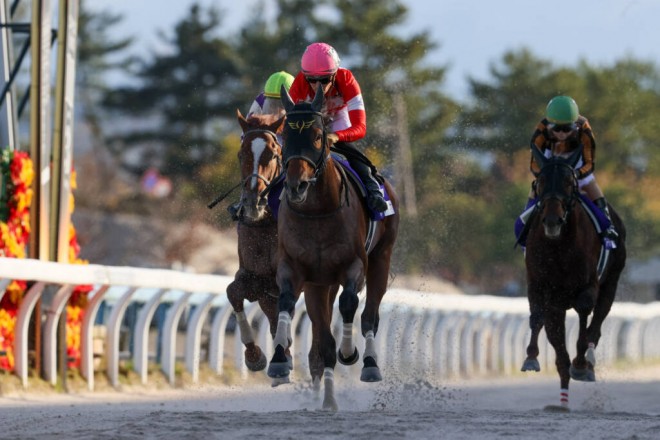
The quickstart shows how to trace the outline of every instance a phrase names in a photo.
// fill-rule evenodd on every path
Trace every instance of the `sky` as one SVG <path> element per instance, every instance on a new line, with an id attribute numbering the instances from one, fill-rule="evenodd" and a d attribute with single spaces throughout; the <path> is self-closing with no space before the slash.
<path id="1" fill-rule="evenodd" d="M 581 59 L 597 66 L 607 66 L 627 57 L 657 63 L 660 58 L 660 27 L 657 23 L 660 12 L 660 0 L 557 0 L 550 2 L 527 0 L 399 0 L 410 9 L 401 31 L 406 36 L 426 29 L 438 48 L 428 54 L 428 63 L 448 66 L 444 92 L 459 100 L 467 95 L 467 76 L 484 81 L 490 78 L 489 69 L 493 64 L 497 65 L 507 51 L 529 48 L 536 57 L 552 61 L 557 66 L 573 66 Z M 157 30 L 168 31 L 187 14 L 194 0 L 92 0 L 93 8 L 104 9 L 123 14 L 126 20 L 116 28 L 118 32 L 135 36 L 140 51 L 158 47 Z M 197 0 L 202 5 L 214 5 L 225 13 L 222 23 L 230 32 L 248 21 L 250 9 L 259 4 L 258 0 Z M 272 10 L 274 3 L 266 0 L 266 7 Z"/>

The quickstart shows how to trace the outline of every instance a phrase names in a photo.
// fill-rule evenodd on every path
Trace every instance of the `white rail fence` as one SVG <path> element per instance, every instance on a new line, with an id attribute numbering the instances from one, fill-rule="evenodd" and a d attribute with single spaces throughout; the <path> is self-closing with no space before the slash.
<path id="1" fill-rule="evenodd" d="M 138 304 L 137 318 L 130 329 L 133 344 L 129 353 L 133 368 L 144 384 L 148 381 L 148 366 L 159 359 L 149 355 L 149 332 L 159 305 L 168 305 L 154 350 L 160 353 L 158 366 L 170 383 L 176 384 L 177 341 L 184 344 L 182 360 L 194 383 L 200 381 L 200 363 L 205 362 L 217 375 L 222 375 L 224 361 L 232 361 L 244 376 L 248 375 L 243 359 L 243 349 L 239 338 L 227 337 L 235 331 L 228 325 L 233 311 L 226 298 L 226 288 L 233 278 L 224 276 L 200 275 L 167 270 L 91 265 L 69 265 L 31 260 L 0 258 L 0 296 L 12 278 L 34 282 L 25 295 L 18 312 L 15 328 L 15 373 L 28 388 L 28 329 L 35 305 L 47 288 L 55 290 L 46 306 L 42 348 L 44 377 L 54 385 L 57 381 L 57 329 L 60 318 L 74 286 L 81 284 L 93 284 L 81 331 L 81 372 L 90 390 L 94 389 L 93 331 L 102 303 L 109 308 L 109 315 L 102 319 L 106 331 L 104 356 L 108 381 L 115 387 L 119 385 L 120 335 L 128 306 Z M 440 378 L 494 374 L 507 375 L 518 371 L 523 362 L 529 337 L 527 298 L 511 298 L 423 293 L 393 288 L 385 296 L 380 312 L 380 326 L 377 336 L 379 363 L 385 374 L 389 371 L 409 371 Z M 660 358 L 660 304 L 615 303 L 603 327 L 603 334 L 596 352 L 598 365 L 609 365 L 619 360 L 641 361 Z M 294 374 L 307 375 L 307 355 L 311 342 L 311 325 L 302 299 L 298 302 L 292 326 L 297 329 L 292 348 L 296 365 Z M 269 359 L 273 348 L 267 321 L 256 304 L 246 304 L 246 314 L 257 330 L 257 341 Z M 542 332 L 539 342 L 541 368 L 554 372 L 554 352 Z M 577 315 L 569 311 L 567 334 L 569 352 L 574 353 L 577 334 Z M 359 351 L 364 350 L 358 312 L 354 329 Z M 335 335 L 341 334 L 339 313 L 335 313 Z M 203 339 L 203 328 L 207 328 L 208 337 Z M 339 370 L 354 368 L 338 365 Z"/>

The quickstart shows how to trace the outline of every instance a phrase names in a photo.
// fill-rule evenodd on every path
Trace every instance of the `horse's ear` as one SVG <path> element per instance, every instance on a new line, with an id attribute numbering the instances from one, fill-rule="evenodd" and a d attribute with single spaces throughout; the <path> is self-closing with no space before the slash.
<path id="1" fill-rule="evenodd" d="M 293 101 L 284 85 L 283 86 L 282 84 L 280 93 L 281 97 L 281 101 L 284 107 L 286 112 L 288 113 L 293 109 L 294 105 Z"/>
<path id="2" fill-rule="evenodd" d="M 319 82 L 316 90 L 314 99 L 312 103 L 312 109 L 317 112 L 320 112 L 322 108 L 324 100 L 323 85 Z"/>
<path id="3" fill-rule="evenodd" d="M 544 168 L 542 167 L 547 163 L 548 159 L 542 154 L 536 146 L 532 145 L 531 150 L 532 150 L 532 154 L 534 158 L 538 164 L 540 168 Z"/>
<path id="4" fill-rule="evenodd" d="M 248 127 L 248 123 L 244 116 L 242 114 L 239 109 L 236 110 L 237 114 L 237 117 L 239 124 L 244 132 L 247 131 Z"/>
<path id="5" fill-rule="evenodd" d="M 286 119 L 286 115 L 284 115 L 278 119 L 272 126 L 272 131 L 276 133 L 281 133 L 283 128 L 285 119 Z"/>

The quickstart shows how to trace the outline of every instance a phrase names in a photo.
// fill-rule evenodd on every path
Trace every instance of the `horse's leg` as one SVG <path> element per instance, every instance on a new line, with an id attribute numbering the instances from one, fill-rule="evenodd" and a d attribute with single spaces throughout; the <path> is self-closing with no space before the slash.
<path id="1" fill-rule="evenodd" d="M 359 305 L 358 291 L 364 286 L 364 275 L 363 264 L 360 259 L 356 259 L 349 268 L 347 274 L 347 278 L 342 292 L 339 298 L 339 310 L 341 314 L 343 323 L 343 328 L 342 337 L 338 354 L 338 358 L 339 362 L 345 365 L 353 365 L 359 358 L 359 354 L 353 340 L 353 321 Z"/>
<path id="2" fill-rule="evenodd" d="M 549 341 L 555 350 L 556 358 L 555 362 L 560 379 L 560 405 L 564 408 L 568 408 L 568 393 L 570 377 L 569 371 L 570 365 L 570 358 L 566 348 L 565 333 L 565 321 L 566 313 L 564 310 L 550 309 L 545 311 L 545 318 L 544 322 L 547 336 Z"/>
<path id="3" fill-rule="evenodd" d="M 587 360 L 595 366 L 595 355 L 594 351 L 598 344 L 601 334 L 601 327 L 605 319 L 609 313 L 616 295 L 616 291 L 621 271 L 623 266 L 617 268 L 613 267 L 608 271 L 599 288 L 599 294 L 594 309 L 592 318 L 587 333 L 587 341 L 588 345 L 587 354 Z"/>
<path id="4" fill-rule="evenodd" d="M 248 274 L 241 268 L 237 273 L 235 279 L 227 288 L 227 296 L 229 301 L 232 306 L 240 334 L 241 341 L 245 347 L 245 365 L 252 371 L 260 371 L 265 368 L 267 361 L 265 356 L 262 351 L 254 342 L 254 338 L 253 331 L 245 315 L 244 308 L 245 293 L 249 287 Z"/>
<path id="5" fill-rule="evenodd" d="M 576 344 L 576 356 L 573 360 L 570 370 L 571 378 L 581 381 L 586 381 L 591 382 L 595 381 L 595 374 L 593 370 L 593 364 L 590 366 L 585 356 L 588 348 L 587 329 L 588 317 L 594 308 L 596 293 L 596 287 L 591 287 L 581 292 L 578 297 L 576 302 L 575 309 L 579 317 L 579 332 Z"/>
<path id="6" fill-rule="evenodd" d="M 328 288 L 305 285 L 305 300 L 308 315 L 312 323 L 313 330 L 313 334 L 318 336 L 318 352 L 323 362 L 323 371 L 324 393 L 322 408 L 324 410 L 337 411 L 338 407 L 334 393 L 334 370 L 337 359 L 335 352 L 336 348 L 336 343 L 331 331 L 332 311 L 332 305 L 328 300 Z"/>
<path id="7" fill-rule="evenodd" d="M 382 376 L 377 363 L 377 356 L 375 338 L 378 330 L 379 318 L 379 308 L 387 288 L 388 277 L 392 250 L 392 246 L 386 246 L 385 242 L 381 242 L 377 248 L 370 254 L 367 275 L 367 290 L 365 306 L 361 316 L 361 328 L 362 334 L 365 339 L 365 345 L 363 367 L 361 374 L 361 381 L 368 382 L 377 382 L 382 380 Z"/>
<path id="8" fill-rule="evenodd" d="M 318 329 L 312 326 L 312 343 L 308 357 L 310 373 L 312 380 L 312 385 L 315 390 L 319 390 L 325 366 L 320 354 L 319 347 L 320 335 Z M 337 293 L 338 293 L 339 285 L 334 285 L 329 290 L 329 294 L 326 301 L 328 310 L 332 311 Z"/>
<path id="9" fill-rule="evenodd" d="M 538 304 L 530 306 L 531 313 L 530 314 L 530 325 L 531 333 L 530 342 L 526 350 L 527 356 L 520 371 L 534 371 L 539 372 L 541 369 L 537 358 L 539 354 L 538 339 L 541 330 L 544 324 L 542 306 Z"/>
<path id="10" fill-rule="evenodd" d="M 286 355 L 286 351 L 290 346 L 292 341 L 291 330 L 291 321 L 297 300 L 301 290 L 300 284 L 296 279 L 290 265 L 283 258 L 278 265 L 277 278 L 277 282 L 280 292 L 278 303 L 278 321 L 273 342 L 274 348 L 274 353 L 269 365 L 267 375 L 272 378 L 288 378 L 290 371 L 290 362 Z M 274 382 L 274 387 L 278 384 Z"/>

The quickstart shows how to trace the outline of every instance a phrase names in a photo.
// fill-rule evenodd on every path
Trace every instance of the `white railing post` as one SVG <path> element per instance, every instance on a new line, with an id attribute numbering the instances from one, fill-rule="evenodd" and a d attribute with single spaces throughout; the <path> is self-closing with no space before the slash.
<path id="1" fill-rule="evenodd" d="M 192 293 L 187 291 L 182 297 L 177 300 L 167 313 L 163 330 L 162 353 L 161 368 L 171 386 L 175 386 L 176 344 L 178 323 Z"/>
<path id="2" fill-rule="evenodd" d="M 73 285 L 63 285 L 54 296 L 50 305 L 49 309 L 46 310 L 47 317 L 44 325 L 43 338 L 43 343 L 44 373 L 45 379 L 53 385 L 57 384 L 57 348 L 58 324 L 63 310 L 73 290 Z"/>
<path id="3" fill-rule="evenodd" d="M 110 315 L 107 325 L 106 343 L 107 367 L 107 375 L 111 386 L 116 388 L 119 384 L 118 380 L 119 368 L 119 348 L 120 330 L 125 311 L 130 301 L 133 294 L 138 288 L 134 287 L 126 290 L 114 306 Z"/>
<path id="4" fill-rule="evenodd" d="M 186 334 L 185 357 L 185 362 L 187 370 L 191 375 L 193 383 L 198 383 L 201 347 L 201 334 L 203 325 L 213 302 L 217 296 L 209 294 L 205 300 L 197 306 L 189 321 Z"/>
<path id="5" fill-rule="evenodd" d="M 89 391 L 94 391 L 94 360 L 93 341 L 94 325 L 97 312 L 106 292 L 110 286 L 105 284 L 97 290 L 90 293 L 88 297 L 88 303 L 83 316 L 83 321 L 81 327 L 81 374 L 87 381 Z"/>
<path id="6" fill-rule="evenodd" d="M 163 289 L 159 289 L 147 302 L 141 309 L 138 315 L 134 331 L 134 340 L 133 369 L 140 376 L 140 381 L 143 385 L 147 383 L 148 373 L 149 335 L 151 322 L 154 314 L 162 299 L 167 290 Z"/>

